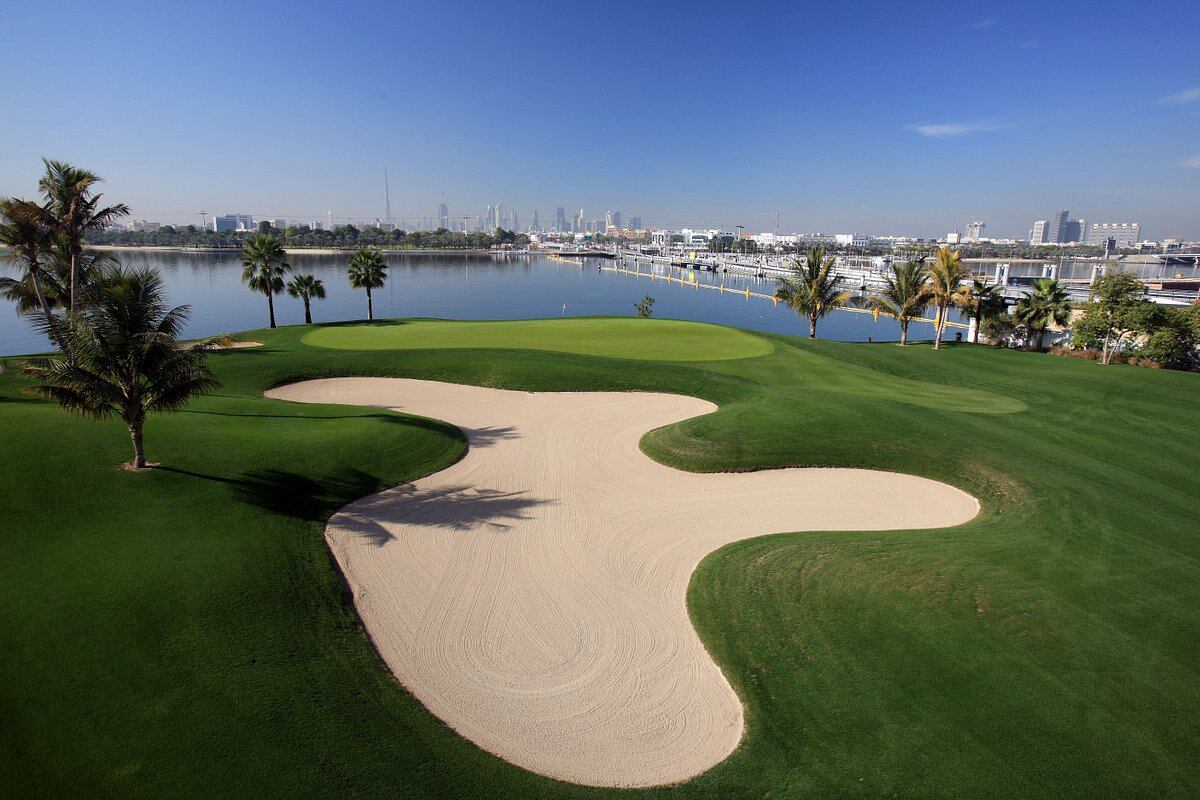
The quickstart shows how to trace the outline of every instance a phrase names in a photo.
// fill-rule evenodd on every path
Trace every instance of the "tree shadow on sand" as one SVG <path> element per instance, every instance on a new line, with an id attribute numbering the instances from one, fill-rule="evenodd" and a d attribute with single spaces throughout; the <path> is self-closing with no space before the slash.
<path id="1" fill-rule="evenodd" d="M 419 489 L 410 483 L 356 502 L 332 521 L 338 530 L 363 538 L 369 544 L 382 547 L 395 538 L 388 528 L 399 525 L 412 525 L 466 531 L 482 524 L 494 529 L 508 529 L 514 521 L 529 519 L 531 508 L 552 504 L 553 500 L 529 497 L 526 492 L 504 492 L 497 490 L 465 486 L 459 486 Z"/>

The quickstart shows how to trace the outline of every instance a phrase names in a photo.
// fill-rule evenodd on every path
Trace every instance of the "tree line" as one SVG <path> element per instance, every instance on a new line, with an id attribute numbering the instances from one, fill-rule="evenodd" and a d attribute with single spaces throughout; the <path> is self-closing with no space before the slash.
<path id="1" fill-rule="evenodd" d="M 1200 302 L 1181 309 L 1156 303 L 1148 298 L 1145 284 L 1124 271 L 1103 275 L 1093 284 L 1091 300 L 1074 304 L 1057 279 L 1041 278 L 1007 311 L 1000 285 L 972 277 L 963 263 L 961 253 L 944 246 L 936 251 L 930 264 L 921 256 L 890 266 L 883 289 L 863 300 L 839 288 L 835 259 L 822 248 L 813 248 L 793 265 L 792 274 L 779 280 L 775 297 L 808 320 L 810 338 L 816 337 L 818 321 L 837 308 L 855 305 L 898 320 L 901 346 L 908 344 L 909 324 L 933 308 L 935 330 L 934 349 L 940 349 L 948 314 L 955 308 L 974 321 L 974 343 L 981 333 L 998 346 L 1019 345 L 1042 352 L 1046 333 L 1054 327 L 1071 326 L 1070 347 L 1060 352 L 1093 357 L 1105 365 L 1116 360 L 1187 370 L 1200 365 L 1197 346 L 1200 341 Z"/>
<path id="2" fill-rule="evenodd" d="M 211 249 L 239 249 L 255 234 L 273 235 L 286 248 L 356 249 L 362 247 L 375 247 L 383 249 L 416 249 L 483 250 L 505 246 L 520 248 L 529 244 L 529 236 L 499 228 L 491 232 L 457 232 L 442 228 L 431 231 L 384 230 L 376 227 L 359 227 L 352 224 L 334 226 L 331 230 L 313 229 L 307 226 L 289 226 L 280 230 L 262 220 L 255 231 L 215 231 L 190 224 L 179 226 L 166 225 L 153 230 L 134 231 L 105 227 L 94 232 L 88 239 L 93 244 L 119 246 L 189 247 Z"/>

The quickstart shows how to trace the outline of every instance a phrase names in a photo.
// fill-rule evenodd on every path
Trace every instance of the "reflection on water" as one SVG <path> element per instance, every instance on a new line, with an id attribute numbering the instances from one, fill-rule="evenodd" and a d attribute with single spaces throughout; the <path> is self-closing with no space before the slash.
<path id="1" fill-rule="evenodd" d="M 583 267 L 551 261 L 539 256 L 492 257 L 485 255 L 388 255 L 389 277 L 384 288 L 373 293 L 376 317 L 419 316 L 465 319 L 508 319 L 606 314 L 633 315 L 634 306 L 646 293 L 656 297 L 655 316 L 712 322 L 770 332 L 807 335 L 807 324 L 784 307 L 765 300 L 602 270 L 613 262 L 590 258 Z M 162 270 L 171 302 L 192 306 L 192 318 L 185 335 L 196 337 L 261 327 L 267 324 L 266 298 L 252 293 L 240 282 L 241 265 L 236 254 L 123 252 L 118 255 L 130 267 L 154 266 Z M 310 272 L 323 281 L 329 297 L 312 305 L 315 322 L 366 318 L 366 293 L 349 288 L 345 266 L 349 255 L 292 254 L 288 259 L 295 271 Z M 897 339 L 898 328 L 892 320 L 847 312 L 835 312 L 820 323 L 818 333 L 823 338 L 856 341 Z M 0 354 L 28 353 L 46 349 L 46 344 L 9 304 L 0 305 Z M 774 281 L 729 274 L 698 273 L 698 282 L 722 284 L 733 290 L 772 293 Z M 302 303 L 285 295 L 276 298 L 276 318 L 280 325 L 303 323 Z M 930 326 L 915 325 L 911 333 L 915 339 L 930 336 Z"/>

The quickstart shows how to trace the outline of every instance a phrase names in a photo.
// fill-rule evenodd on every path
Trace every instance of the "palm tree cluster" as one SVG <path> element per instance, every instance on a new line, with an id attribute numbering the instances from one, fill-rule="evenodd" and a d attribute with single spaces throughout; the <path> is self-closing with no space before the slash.
<path id="1" fill-rule="evenodd" d="M 127 426 L 135 453 L 130 465 L 137 470 L 146 466 L 142 429 L 149 413 L 176 410 L 193 398 L 219 385 L 207 366 L 203 350 L 181 347 L 177 340 L 188 317 L 188 307 L 167 308 L 161 276 L 154 270 L 126 271 L 110 253 L 85 249 L 85 238 L 130 213 L 124 204 L 104 205 L 95 188 L 101 179 L 93 173 L 61 161 L 44 159 L 45 172 L 38 185 L 41 200 L 0 197 L 0 244 L 6 247 L 4 259 L 17 268 L 18 277 L 0 279 L 0 293 L 16 304 L 18 313 L 30 315 L 59 350 L 52 356 L 27 360 L 23 372 L 33 379 L 25 392 L 57 402 L 61 407 L 99 420 L 117 415 Z"/>
<path id="2" fill-rule="evenodd" d="M 0 198 L 0 244 L 6 247 L 5 260 L 17 268 L 18 277 L 0 279 L 0 293 L 17 304 L 18 313 L 41 315 L 43 327 L 56 344 L 61 337 L 61 312 L 69 321 L 87 305 L 93 277 L 116 261 L 108 254 L 83 249 L 86 234 L 101 230 L 130 212 L 125 204 L 102 205 L 103 195 L 93 191 L 102 178 L 93 173 L 61 161 L 43 159 L 44 173 L 39 182 L 40 201 L 6 197 Z"/>
<path id="3" fill-rule="evenodd" d="M 285 277 L 292 269 L 285 260 L 286 252 L 280 240 L 268 234 L 260 233 L 251 237 L 244 245 L 242 251 L 243 274 L 242 279 L 253 292 L 264 294 L 268 301 L 269 327 L 276 328 L 274 297 L 286 291 L 290 296 L 303 302 L 306 325 L 312 323 L 311 304 L 313 300 L 325 299 L 326 291 L 322 281 L 309 273 L 296 274 L 285 283 Z M 373 320 L 373 301 L 372 290 L 384 287 L 387 275 L 387 267 L 381 251 L 372 247 L 364 247 L 355 252 L 348 265 L 348 277 L 351 288 L 366 290 L 368 306 L 368 319 Z"/>
<path id="4" fill-rule="evenodd" d="M 981 322 L 1002 312 L 1003 304 L 999 285 L 971 278 L 957 251 L 943 247 L 935 252 L 932 264 L 927 265 L 924 257 L 912 258 L 901 264 L 893 264 L 884 279 L 884 287 L 876 294 L 855 303 L 872 311 L 877 318 L 880 314 L 896 319 L 900 328 L 900 345 L 907 345 L 910 322 L 922 317 L 931 305 L 935 310 L 935 349 L 939 349 L 950 310 L 956 308 L 975 320 L 974 342 L 978 340 L 978 329 Z M 852 302 L 849 292 L 839 292 L 834 267 L 835 261 L 819 248 L 813 248 L 794 267 L 792 276 L 781 279 L 775 297 L 809 320 L 809 338 L 815 337 L 817 321 L 834 309 Z"/>

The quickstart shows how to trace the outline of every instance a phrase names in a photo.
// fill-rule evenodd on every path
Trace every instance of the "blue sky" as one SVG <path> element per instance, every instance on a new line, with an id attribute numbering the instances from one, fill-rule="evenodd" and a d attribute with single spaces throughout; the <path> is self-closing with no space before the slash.
<path id="1" fill-rule="evenodd" d="M 1200 25 L 1200 2 L 726 4 L 722 3 L 177 3 L 32 3 L 0 0 L 0 54 L 7 79 L 0 93 L 0 194 L 32 194 L 43 155 L 71 160 L 103 174 L 108 194 L 132 205 L 137 216 L 194 222 L 198 210 L 292 216 L 382 216 L 382 169 L 389 168 L 395 215 L 432 215 L 443 197 L 453 214 L 478 214 L 489 201 L 550 217 L 558 204 L 595 218 L 611 207 L 655 225 L 719 225 L 771 230 L 778 210 L 785 230 L 935 234 L 962 227 L 970 216 L 985 218 L 993 235 L 1024 234 L 1035 219 L 1063 206 L 1093 221 L 1142 221 L 1145 235 L 1200 238 L 1200 71 L 1192 40 Z"/>

